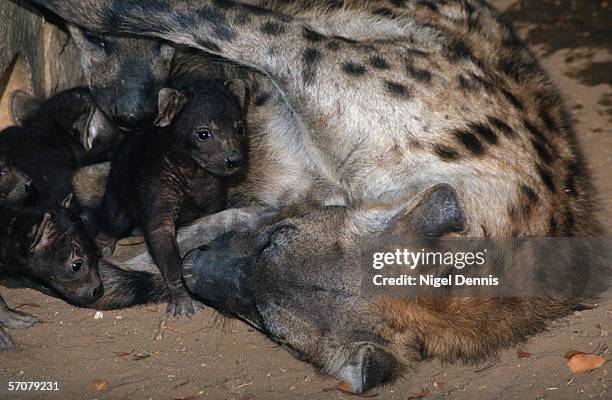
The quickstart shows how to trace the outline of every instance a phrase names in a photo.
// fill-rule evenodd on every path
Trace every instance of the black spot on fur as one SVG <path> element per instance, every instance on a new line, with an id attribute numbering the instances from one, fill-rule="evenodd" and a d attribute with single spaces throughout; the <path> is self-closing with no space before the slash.
<path id="1" fill-rule="evenodd" d="M 469 48 L 463 41 L 459 40 L 451 40 L 450 42 L 446 43 L 443 49 L 443 54 L 449 61 L 454 62 L 459 60 L 469 58 L 473 56 Z"/>
<path id="2" fill-rule="evenodd" d="M 413 56 L 425 59 L 428 59 L 429 57 L 429 53 L 426 52 L 421 50 L 415 49 L 407 49 L 407 52 L 408 50 L 410 56 Z"/>
<path id="3" fill-rule="evenodd" d="M 371 66 L 377 69 L 384 70 L 385 70 L 389 68 L 389 64 L 388 63 L 385 59 L 380 56 L 376 55 L 372 55 L 369 60 Z"/>
<path id="4" fill-rule="evenodd" d="M 343 72 L 349 75 L 356 76 L 360 76 L 365 74 L 367 70 L 366 69 L 363 65 L 350 61 L 347 62 L 343 63 L 342 68 Z"/>
<path id="5" fill-rule="evenodd" d="M 491 128 L 481 123 L 469 123 L 469 128 L 484 140 L 488 143 L 494 145 L 498 143 L 498 138 Z"/>
<path id="6" fill-rule="evenodd" d="M 262 24 L 260 29 L 263 33 L 274 36 L 278 36 L 286 31 L 286 26 L 277 22 L 271 21 L 267 21 Z"/>
<path id="7" fill-rule="evenodd" d="M 554 119 L 552 117 L 548 111 L 548 110 L 543 107 L 540 110 L 539 115 L 541 119 L 544 123 L 547 129 L 551 131 L 555 132 L 559 131 L 558 125 Z"/>
<path id="8" fill-rule="evenodd" d="M 434 145 L 434 152 L 438 157 L 444 161 L 455 161 L 459 159 L 459 153 L 455 150 L 447 146 L 441 145 Z"/>
<path id="9" fill-rule="evenodd" d="M 552 158 L 546 146 L 543 142 L 533 139 L 531 139 L 531 142 L 534 148 L 538 154 L 540 158 L 545 164 L 549 164 L 552 162 Z"/>
<path id="10" fill-rule="evenodd" d="M 537 127 L 527 120 L 525 120 L 527 119 L 523 120 L 524 127 L 531 133 L 534 138 L 541 142 L 545 142 L 547 140 L 546 139 L 542 131 L 540 131 Z"/>
<path id="11" fill-rule="evenodd" d="M 490 93 L 494 91 L 494 87 L 492 83 L 488 80 L 485 78 L 480 76 L 473 73 L 469 73 L 469 77 L 481 87 Z"/>
<path id="12" fill-rule="evenodd" d="M 525 110 L 524 109 L 524 106 L 522 104 L 512 93 L 507 90 L 502 88 L 500 90 L 502 94 L 515 108 L 521 111 Z"/>
<path id="13" fill-rule="evenodd" d="M 270 93 L 264 92 L 256 97 L 253 104 L 258 107 L 265 105 L 269 100 L 271 96 Z"/>
<path id="14" fill-rule="evenodd" d="M 548 189 L 550 192 L 555 193 L 556 191 L 555 183 L 551 174 L 548 170 L 541 166 L 538 166 L 538 172 L 544 184 Z"/>
<path id="15" fill-rule="evenodd" d="M 528 201 L 534 203 L 539 201 L 539 197 L 535 191 L 530 187 L 526 185 L 522 184 L 524 185 L 521 185 L 521 190 L 525 195 L 527 197 Z"/>
<path id="16" fill-rule="evenodd" d="M 408 74 L 414 79 L 420 82 L 425 83 L 430 82 L 432 76 L 430 72 L 426 70 L 414 67 L 410 61 L 406 61 L 405 67 Z"/>
<path id="17" fill-rule="evenodd" d="M 465 90 L 471 91 L 476 89 L 476 86 L 462 74 L 458 74 L 457 79 L 459 83 L 460 88 L 461 88 Z"/>
<path id="18" fill-rule="evenodd" d="M 212 3 L 215 6 L 224 9 L 229 9 L 233 8 L 237 6 L 237 4 L 235 1 L 225 0 L 213 0 Z"/>
<path id="19" fill-rule="evenodd" d="M 476 136 L 470 132 L 461 130 L 455 132 L 455 135 L 461 144 L 474 155 L 481 155 L 485 152 L 482 144 Z"/>
<path id="20" fill-rule="evenodd" d="M 549 221 L 548 233 L 552 236 L 556 236 L 558 232 L 558 224 L 556 219 L 555 216 L 551 215 Z"/>
<path id="21" fill-rule="evenodd" d="M 236 13 L 233 19 L 233 21 L 236 25 L 241 26 L 251 23 L 252 19 L 252 15 L 245 11 L 241 11 L 241 12 Z"/>
<path id="22" fill-rule="evenodd" d="M 492 126 L 501 132 L 508 137 L 512 137 L 516 134 L 515 133 L 509 125 L 503 121 L 495 117 L 489 116 L 487 119 Z"/>
<path id="23" fill-rule="evenodd" d="M 315 80 L 319 63 L 322 57 L 320 51 L 314 48 L 307 48 L 303 53 L 302 60 L 304 64 L 302 72 L 302 76 L 305 83 L 310 84 Z"/>
<path id="24" fill-rule="evenodd" d="M 571 196 L 576 197 L 578 193 L 577 191 L 576 184 L 577 178 L 578 178 L 584 175 L 578 163 L 572 162 L 567 167 L 568 171 L 565 180 L 564 184 L 566 193 L 567 193 Z"/>
<path id="25" fill-rule="evenodd" d="M 303 31 L 303 36 L 307 41 L 312 42 L 319 42 L 326 38 L 321 34 L 308 28 L 304 28 Z"/>
<path id="26" fill-rule="evenodd" d="M 406 86 L 400 83 L 395 82 L 387 80 L 384 83 L 387 91 L 392 95 L 396 97 L 409 98 L 410 96 L 410 89 Z"/>
<path id="27" fill-rule="evenodd" d="M 230 42 L 236 38 L 237 34 L 235 30 L 227 26 L 223 25 L 218 25 L 220 26 L 214 26 L 213 31 L 213 36 L 218 39 L 224 41 Z"/>
<path id="28" fill-rule="evenodd" d="M 426 0 L 420 0 L 416 2 L 418 3 L 417 4 L 425 7 L 431 10 L 432 11 L 438 11 L 438 6 L 434 3 L 432 1 Z"/>

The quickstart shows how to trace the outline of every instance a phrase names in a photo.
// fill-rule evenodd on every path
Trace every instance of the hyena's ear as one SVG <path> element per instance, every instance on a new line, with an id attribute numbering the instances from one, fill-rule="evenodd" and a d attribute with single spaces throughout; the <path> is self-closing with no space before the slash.
<path id="1" fill-rule="evenodd" d="M 396 217 L 393 228 L 398 235 L 407 234 L 414 237 L 433 238 L 452 233 L 457 233 L 463 231 L 466 227 L 466 219 L 458 196 L 454 188 L 447 184 L 438 184 L 428 189 L 422 193 L 403 211 Z"/>
<path id="2" fill-rule="evenodd" d="M 55 231 L 54 226 L 51 220 L 51 213 L 45 213 L 41 222 L 37 225 L 33 227 L 31 235 L 32 239 L 29 249 L 31 253 L 41 252 L 42 251 L 53 243 L 53 239 L 55 235 Z"/>
<path id="3" fill-rule="evenodd" d="M 232 79 L 225 82 L 225 87 L 232 92 L 238 101 L 242 109 L 246 108 L 248 101 L 248 89 L 246 83 L 241 79 Z"/>
<path id="4" fill-rule="evenodd" d="M 10 102 L 11 116 L 12 120 L 15 125 L 22 125 L 23 121 L 30 115 L 39 108 L 42 102 L 36 98 L 32 95 L 24 91 L 20 90 L 15 90 L 11 95 Z"/>
<path id="5" fill-rule="evenodd" d="M 94 145 L 97 141 L 119 136 L 116 133 L 117 131 L 115 127 L 112 123 L 100 109 L 94 106 L 91 109 L 83 125 L 75 126 L 80 135 L 80 141 L 85 149 L 89 151 L 93 149 Z"/>
<path id="6" fill-rule="evenodd" d="M 72 210 L 76 205 L 75 201 L 74 200 L 74 194 L 72 193 L 70 193 L 63 199 L 60 205 L 64 208 L 68 210 Z"/>
<path id="7" fill-rule="evenodd" d="M 158 115 L 154 123 L 155 126 L 162 127 L 166 127 L 170 125 L 174 119 L 180 112 L 182 108 L 188 101 L 188 97 L 176 89 L 168 88 L 164 88 L 160 90 L 158 97 Z"/>

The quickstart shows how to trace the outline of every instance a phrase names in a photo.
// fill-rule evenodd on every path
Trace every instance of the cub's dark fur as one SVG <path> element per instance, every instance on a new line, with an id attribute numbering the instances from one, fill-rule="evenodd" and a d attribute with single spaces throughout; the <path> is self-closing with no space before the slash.
<path id="1" fill-rule="evenodd" d="M 123 141 L 113 159 L 105 196 L 103 200 L 101 224 L 105 235 L 118 238 L 128 235 L 133 228 L 140 228 L 144 233 L 150 252 L 166 281 L 170 292 L 169 312 L 176 315 L 185 314 L 192 315 L 198 306 L 188 295 L 181 281 L 181 260 L 175 238 L 177 224 L 183 224 L 202 216 L 222 210 L 225 205 L 227 176 L 235 173 L 241 165 L 242 155 L 240 140 L 242 133 L 242 101 L 244 89 L 240 90 L 240 82 L 206 81 L 190 85 L 188 97 L 174 89 L 163 89 L 159 96 L 159 114 L 156 127 L 139 132 Z"/>
<path id="2" fill-rule="evenodd" d="M 97 261 L 93 243 L 78 219 L 71 211 L 58 207 L 47 212 L 30 208 L 18 208 L 0 205 L 0 281 L 4 284 L 8 282 L 12 286 L 31 287 L 44 293 L 59 297 L 75 305 L 84 306 L 93 304 L 103 293 L 103 287 L 97 269 Z M 5 328 L 24 329 L 38 322 L 36 317 L 10 309 L 0 295 L 0 349 L 10 348 L 13 344 Z"/>
<path id="3" fill-rule="evenodd" d="M 92 131 L 98 133 L 114 131 L 114 127 L 97 111 L 88 90 L 83 88 L 76 88 L 61 92 L 41 103 L 32 106 L 32 102 L 21 101 L 23 96 L 14 96 L 13 100 L 14 118 L 17 114 L 24 119 L 16 118 L 18 125 L 7 128 L 0 133 L 0 151 L 8 155 L 18 169 L 30 177 L 38 194 L 36 205 L 46 209 L 56 207 L 73 190 L 71 182 L 72 175 L 78 167 L 97 161 L 107 151 L 102 151 L 98 154 L 90 151 L 82 141 L 87 140 L 93 145 L 93 138 L 83 138 L 83 133 Z M 20 101 L 24 104 L 29 103 L 30 109 L 16 111 L 16 104 Z"/>
<path id="4" fill-rule="evenodd" d="M 22 172 L 16 168 L 10 157 L 5 153 L 0 151 L 0 206 L 5 205 L 16 205 L 21 204 L 29 197 L 32 192 L 33 187 L 30 178 Z"/>

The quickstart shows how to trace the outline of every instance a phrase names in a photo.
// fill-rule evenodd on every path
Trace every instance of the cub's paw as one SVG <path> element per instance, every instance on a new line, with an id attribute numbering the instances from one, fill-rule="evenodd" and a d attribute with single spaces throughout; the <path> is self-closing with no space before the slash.
<path id="1" fill-rule="evenodd" d="M 5 328 L 0 327 L 0 350 L 6 350 L 10 349 L 14 347 L 14 344 L 9 334 L 3 329 Z"/>
<path id="2" fill-rule="evenodd" d="M 9 309 L 4 310 L 0 311 L 0 325 L 6 328 L 23 330 L 41 322 L 38 318 L 30 314 L 15 310 Z"/>
<path id="3" fill-rule="evenodd" d="M 183 295 L 170 300 L 167 309 L 167 313 L 172 316 L 177 317 L 184 315 L 190 318 L 194 316 L 197 312 L 203 309 L 204 305 L 198 301 L 192 298 L 187 295 Z"/>

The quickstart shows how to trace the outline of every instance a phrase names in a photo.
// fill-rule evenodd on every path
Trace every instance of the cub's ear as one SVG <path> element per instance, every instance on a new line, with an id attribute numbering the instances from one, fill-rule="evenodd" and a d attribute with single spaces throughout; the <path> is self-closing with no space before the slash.
<path id="1" fill-rule="evenodd" d="M 248 91 L 247 87 L 246 82 L 241 79 L 232 79 L 225 82 L 225 87 L 233 93 L 243 110 L 246 108 L 248 100 Z"/>
<path id="2" fill-rule="evenodd" d="M 188 97 L 176 89 L 168 88 L 164 88 L 160 90 L 158 97 L 158 115 L 154 123 L 155 126 L 162 127 L 166 127 L 170 125 L 174 119 L 180 112 L 182 108 L 188 101 Z"/>
<path id="3" fill-rule="evenodd" d="M 417 237 L 438 237 L 450 233 L 455 233 L 463 231 L 466 227 L 466 219 L 458 196 L 454 188 L 447 184 L 438 184 L 428 189 L 419 196 L 413 206 L 406 210 L 399 218 L 398 224 L 396 228 L 404 229 Z"/>
<path id="4" fill-rule="evenodd" d="M 15 125 L 22 125 L 22 124 L 26 118 L 39 108 L 42 102 L 34 97 L 34 96 L 24 91 L 20 90 L 15 90 L 11 95 L 10 101 L 11 107 L 11 116 L 12 120 Z"/>
<path id="5" fill-rule="evenodd" d="M 69 210 L 73 209 L 76 205 L 75 201 L 74 200 L 74 195 L 75 194 L 71 193 L 64 198 L 60 204 L 61 206 L 62 207 Z"/>
<path id="6" fill-rule="evenodd" d="M 81 142 L 87 151 L 92 150 L 96 142 L 112 142 L 113 139 L 119 138 L 120 134 L 107 116 L 98 108 L 94 106 L 90 112 L 84 128 L 80 133 L 81 135 Z"/>
<path id="7" fill-rule="evenodd" d="M 37 225 L 33 227 L 32 234 L 32 241 L 28 250 L 32 253 L 34 253 L 42 251 L 53 243 L 53 239 L 55 235 L 55 230 L 52 222 L 50 213 L 45 213 L 41 222 Z"/>

